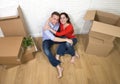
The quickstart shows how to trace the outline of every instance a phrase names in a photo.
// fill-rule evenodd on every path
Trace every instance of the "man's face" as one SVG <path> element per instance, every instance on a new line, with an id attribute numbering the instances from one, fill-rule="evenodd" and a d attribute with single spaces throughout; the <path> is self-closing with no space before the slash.
<path id="1" fill-rule="evenodd" d="M 52 15 L 51 18 L 51 22 L 54 26 L 57 22 L 58 24 L 59 19 L 59 16 L 56 15 Z"/>

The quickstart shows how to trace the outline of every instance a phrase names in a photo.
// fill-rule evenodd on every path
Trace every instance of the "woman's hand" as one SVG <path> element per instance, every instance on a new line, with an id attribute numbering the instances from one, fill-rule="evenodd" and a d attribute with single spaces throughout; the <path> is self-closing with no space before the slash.
<path id="1" fill-rule="evenodd" d="M 70 43 L 72 46 L 73 42 L 71 39 L 70 39 L 66 38 L 66 42 Z"/>

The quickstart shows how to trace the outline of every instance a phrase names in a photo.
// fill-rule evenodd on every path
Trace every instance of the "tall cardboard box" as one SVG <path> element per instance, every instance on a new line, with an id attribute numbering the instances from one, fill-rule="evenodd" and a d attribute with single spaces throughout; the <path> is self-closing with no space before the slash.
<path id="1" fill-rule="evenodd" d="M 23 38 L 28 36 L 27 26 L 26 25 L 24 21 L 24 16 L 23 18 L 22 12 L 20 7 L 16 8 L 18 9 L 18 15 L 16 16 L 12 16 L 0 18 L 0 27 L 4 35 L 4 37 L 0 38 L 1 43 L 0 41 L 1 48 L 0 46 L 0 48 L 5 50 L 0 51 L 0 64 L 1 64 L 5 65 L 9 67 L 10 64 L 10 67 L 13 66 L 23 63 L 24 63 L 32 59 L 34 59 L 34 57 L 32 53 L 36 51 L 36 49 L 34 48 L 31 49 L 33 50 L 29 51 L 24 51 L 24 49 L 22 47 L 22 42 Z M 3 39 L 9 39 L 8 41 Z M 25 62 L 23 61 L 24 59 L 25 61 Z M 35 47 L 35 45 L 33 46 L 34 47 Z M 18 56 L 21 55 L 20 57 Z M 13 38 L 15 39 L 12 39 Z M 7 44 L 4 44 L 5 43 Z"/>
<path id="2" fill-rule="evenodd" d="M 27 36 L 28 34 L 27 27 L 25 23 L 23 15 L 20 7 L 16 8 L 18 9 L 18 15 L 12 16 L 1 18 L 0 19 L 0 24 L 1 30 L 2 30 L 5 37 L 8 36 Z"/>
<path id="3" fill-rule="evenodd" d="M 120 37 L 120 17 L 119 15 L 115 15 L 110 13 L 105 12 L 96 10 L 88 10 L 84 18 L 86 21 L 91 22 L 91 26 L 89 26 L 89 40 L 88 45 L 85 50 L 86 52 L 87 53 L 96 55 L 101 56 L 101 55 L 103 56 L 107 56 L 112 49 L 113 47 L 113 42 L 116 37 Z"/>

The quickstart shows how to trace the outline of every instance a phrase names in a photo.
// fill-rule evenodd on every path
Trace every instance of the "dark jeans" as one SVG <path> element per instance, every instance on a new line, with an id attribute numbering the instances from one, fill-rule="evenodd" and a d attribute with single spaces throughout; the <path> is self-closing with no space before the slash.
<path id="1" fill-rule="evenodd" d="M 71 40 L 73 41 L 73 45 L 71 45 L 71 44 L 66 42 L 60 43 L 57 50 L 57 54 L 61 56 L 63 56 L 65 54 L 70 54 L 71 56 L 75 56 L 75 52 L 74 47 L 77 42 L 77 40 L 78 39 L 74 38 Z"/>
<path id="2" fill-rule="evenodd" d="M 45 54 L 48 58 L 50 63 L 55 67 L 61 63 L 59 62 L 61 61 L 57 60 L 56 59 L 53 55 L 51 51 L 51 46 L 54 44 L 58 44 L 58 43 L 51 40 L 45 40 L 45 42 L 44 40 L 42 44 L 43 50 Z"/>

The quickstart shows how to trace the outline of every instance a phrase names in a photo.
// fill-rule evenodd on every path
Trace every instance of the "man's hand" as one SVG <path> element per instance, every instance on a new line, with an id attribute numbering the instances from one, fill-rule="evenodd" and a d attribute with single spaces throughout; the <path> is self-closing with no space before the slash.
<path id="1" fill-rule="evenodd" d="M 46 30 L 50 30 L 49 21 L 50 23 L 51 18 L 49 18 L 46 23 L 44 27 L 44 32 Z"/>
<path id="2" fill-rule="evenodd" d="M 44 32 L 46 30 L 50 30 L 50 26 L 49 25 L 45 25 L 44 28 Z"/>
<path id="3" fill-rule="evenodd" d="M 67 39 L 66 37 L 66 42 L 70 43 L 72 46 L 73 42 L 71 39 Z"/>

